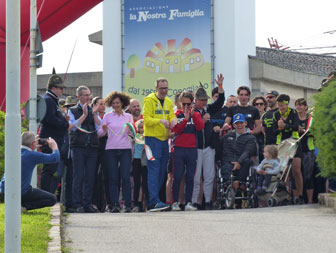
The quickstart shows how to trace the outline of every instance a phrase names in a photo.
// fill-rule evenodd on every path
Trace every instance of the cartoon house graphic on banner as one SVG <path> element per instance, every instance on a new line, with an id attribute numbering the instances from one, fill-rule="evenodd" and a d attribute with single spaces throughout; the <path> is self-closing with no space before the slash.
<path id="1" fill-rule="evenodd" d="M 176 49 L 176 40 L 174 39 L 167 41 L 166 47 L 163 47 L 160 42 L 156 43 L 152 49 L 148 51 L 145 57 L 144 64 L 144 69 L 149 72 L 158 73 L 172 73 L 187 72 L 198 68 L 202 66 L 204 62 L 203 56 L 200 50 L 192 47 L 191 41 L 189 38 L 185 38 Z"/>

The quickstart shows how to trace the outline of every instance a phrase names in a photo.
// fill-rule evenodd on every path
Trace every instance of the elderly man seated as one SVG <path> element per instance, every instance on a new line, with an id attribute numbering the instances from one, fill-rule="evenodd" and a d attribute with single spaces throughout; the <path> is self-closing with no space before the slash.
<path id="1" fill-rule="evenodd" d="M 46 139 L 40 139 L 40 143 L 43 145 L 48 145 L 52 151 L 51 155 L 34 151 L 38 146 L 38 139 L 33 132 L 27 131 L 22 134 L 21 140 L 22 144 L 21 149 L 21 202 L 22 206 L 21 210 L 23 211 L 36 209 L 54 205 L 56 203 L 56 199 L 55 195 L 40 189 L 34 188 L 30 185 L 33 172 L 34 168 L 37 164 L 50 164 L 59 162 L 60 158 L 60 153 L 59 153 L 57 144 L 54 139 L 50 138 Z"/>
<path id="2" fill-rule="evenodd" d="M 249 169 L 251 165 L 251 157 L 256 156 L 257 152 L 257 147 L 256 138 L 250 132 L 247 127 L 246 129 L 247 123 L 243 114 L 238 113 L 233 116 L 233 123 L 234 129 L 225 135 L 221 139 L 220 145 L 221 151 L 221 163 L 222 161 L 221 173 L 225 180 L 229 180 L 232 170 L 237 180 L 242 182 L 246 181 L 246 179 L 249 173 Z"/>

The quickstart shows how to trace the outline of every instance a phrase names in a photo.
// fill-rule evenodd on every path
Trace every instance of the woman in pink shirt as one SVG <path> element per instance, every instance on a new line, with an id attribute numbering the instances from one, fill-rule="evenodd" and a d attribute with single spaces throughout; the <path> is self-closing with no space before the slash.
<path id="1" fill-rule="evenodd" d="M 112 207 L 110 212 L 115 213 L 120 212 L 119 196 L 120 184 L 120 179 L 121 177 L 123 197 L 125 201 L 125 208 L 124 212 L 131 212 L 131 191 L 130 174 L 132 157 L 131 144 L 128 137 L 129 129 L 127 126 L 124 130 L 124 125 L 128 123 L 133 123 L 132 115 L 124 111 L 130 103 L 130 97 L 128 94 L 121 92 L 115 91 L 110 93 L 109 93 L 105 99 L 105 106 L 112 107 L 113 111 L 105 114 L 103 118 L 101 126 L 98 131 L 98 136 L 104 136 L 107 132 L 108 136 L 105 151 L 105 160 L 107 168 Z"/>

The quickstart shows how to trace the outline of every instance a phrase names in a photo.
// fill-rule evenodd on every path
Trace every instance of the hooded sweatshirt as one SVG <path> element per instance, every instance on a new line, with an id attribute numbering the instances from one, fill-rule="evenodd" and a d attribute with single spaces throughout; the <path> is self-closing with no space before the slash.
<path id="1" fill-rule="evenodd" d="M 168 139 L 168 135 L 169 131 L 160 121 L 162 119 L 168 120 L 170 123 L 176 117 L 173 110 L 173 103 L 169 98 L 165 97 L 164 102 L 162 107 L 160 100 L 156 97 L 155 93 L 152 93 L 146 97 L 145 96 L 144 103 L 143 111 L 144 125 L 144 137 L 154 137 L 160 140 L 164 141 Z"/>

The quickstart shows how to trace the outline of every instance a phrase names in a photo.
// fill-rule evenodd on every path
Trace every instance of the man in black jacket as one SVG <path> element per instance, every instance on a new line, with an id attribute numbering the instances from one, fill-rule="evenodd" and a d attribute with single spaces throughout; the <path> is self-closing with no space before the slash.
<path id="1" fill-rule="evenodd" d="M 230 180 L 231 171 L 233 171 L 235 176 L 236 176 L 237 180 L 244 182 L 248 175 L 251 164 L 251 157 L 256 155 L 257 151 L 256 138 L 246 129 L 247 123 L 243 114 L 235 114 L 233 117 L 233 123 L 235 130 L 231 131 L 222 137 L 220 146 L 222 150 L 222 165 L 221 172 L 225 180 Z"/>
<path id="2" fill-rule="evenodd" d="M 47 92 L 43 95 L 43 99 L 45 100 L 47 108 L 45 116 L 41 122 L 41 125 L 39 135 L 40 138 L 47 138 L 51 137 L 55 140 L 59 149 L 61 149 L 64 138 L 66 132 L 69 127 L 69 117 L 63 115 L 59 107 L 58 101 L 60 96 L 62 96 L 65 87 L 62 80 L 59 76 L 54 74 L 49 78 L 47 86 Z M 54 175 L 57 169 L 57 163 L 55 164 L 44 164 L 41 175 L 41 189 L 53 193 L 51 185 L 53 180 Z M 52 152 L 48 145 L 45 145 L 40 148 L 45 153 L 52 153 Z"/>

